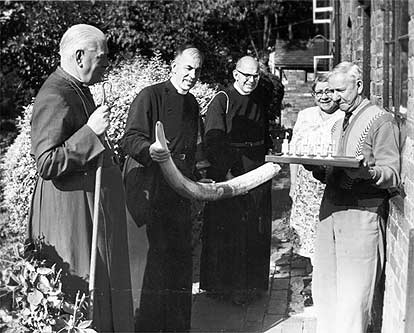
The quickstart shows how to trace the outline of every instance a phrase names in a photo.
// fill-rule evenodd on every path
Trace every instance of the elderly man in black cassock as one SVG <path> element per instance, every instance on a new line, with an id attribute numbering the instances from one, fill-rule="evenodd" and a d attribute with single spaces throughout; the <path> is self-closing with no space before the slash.
<path id="1" fill-rule="evenodd" d="M 68 294 L 74 296 L 78 290 L 88 293 L 87 281 L 89 277 L 95 178 L 98 156 L 103 153 L 103 162 L 101 188 L 101 205 L 99 209 L 99 225 L 93 326 L 100 332 L 129 332 L 133 330 L 132 311 L 132 303 L 126 229 L 125 202 L 120 169 L 114 154 L 107 142 L 100 139 L 109 125 L 109 109 L 107 105 L 96 106 L 88 86 L 99 82 L 108 64 L 107 56 L 108 52 L 105 36 L 100 30 L 90 25 L 80 24 L 70 27 L 63 36 L 60 43 L 60 65 L 47 79 L 36 96 L 31 123 L 31 152 L 35 159 L 39 176 L 36 182 L 32 202 L 29 223 L 29 240 L 35 241 L 40 237 L 44 243 L 40 253 L 42 257 L 56 264 L 62 271 L 63 290 Z"/>
<path id="2" fill-rule="evenodd" d="M 203 230 L 200 279 L 200 288 L 216 296 L 230 296 L 233 302 L 237 304 L 247 303 L 268 289 L 271 230 L 271 182 L 267 182 L 242 196 L 208 203 L 205 209 Z M 206 177 L 219 182 L 233 178 L 252 170 L 263 164 L 265 155 L 271 145 L 271 139 L 268 130 L 268 115 L 261 92 L 258 87 L 259 76 L 259 63 L 250 56 L 245 56 L 238 61 L 233 72 L 234 84 L 218 93 L 209 104 L 205 122 L 205 145 L 207 158 L 211 164 Z"/>

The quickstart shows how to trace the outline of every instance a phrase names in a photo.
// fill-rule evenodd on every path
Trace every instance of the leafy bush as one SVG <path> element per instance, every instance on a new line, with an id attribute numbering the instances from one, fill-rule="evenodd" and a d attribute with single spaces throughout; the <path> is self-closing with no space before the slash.
<path id="1" fill-rule="evenodd" d="M 13 144 L 8 148 L 1 166 L 3 170 L 3 180 L 4 204 L 10 216 L 10 220 L 7 224 L 7 232 L 13 235 L 24 235 L 29 212 L 31 195 L 36 177 L 36 173 L 34 161 L 30 154 L 30 120 L 32 109 L 32 104 L 24 108 L 24 116 L 17 122 L 20 133 Z M 111 91 L 107 91 L 107 103 L 112 106 L 111 113 L 111 126 L 108 131 L 108 135 L 117 151 L 119 141 L 123 134 L 129 107 L 135 97 L 144 87 L 167 79 L 169 75 L 169 65 L 163 62 L 159 54 L 149 60 L 140 58 L 125 62 L 108 74 L 107 79 L 112 85 Z M 215 89 L 203 83 L 197 83 L 192 92 L 196 97 L 202 109 L 205 109 L 208 102 L 215 93 Z M 97 104 L 102 102 L 102 85 L 95 85 L 91 89 Z"/>
<path id="2" fill-rule="evenodd" d="M 21 257 L 17 257 L 9 264 L 7 268 L 1 271 L 0 289 L 1 295 L 1 300 L 6 299 L 6 302 L 1 302 L 2 306 L 0 310 L 0 330 L 3 332 L 26 333 L 30 332 L 37 333 L 76 332 L 83 333 L 97 333 L 94 329 L 90 328 L 92 320 L 85 320 L 86 306 L 86 298 L 84 294 L 81 298 L 78 291 L 74 304 L 67 300 L 64 293 L 62 292 L 61 271 L 56 269 L 55 265 L 48 267 L 41 261 L 34 259 L 26 260 Z"/>

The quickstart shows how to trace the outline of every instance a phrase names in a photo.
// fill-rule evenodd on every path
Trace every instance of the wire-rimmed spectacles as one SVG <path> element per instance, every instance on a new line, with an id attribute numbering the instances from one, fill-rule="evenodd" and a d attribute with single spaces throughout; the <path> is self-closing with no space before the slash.
<path id="1" fill-rule="evenodd" d="M 334 90 L 330 89 L 324 89 L 326 90 L 322 90 L 314 91 L 313 94 L 316 98 L 321 98 L 325 93 L 330 99 L 333 96 L 334 92 Z"/>
<path id="2" fill-rule="evenodd" d="M 243 72 L 237 69 L 236 70 L 236 71 L 243 75 L 246 79 L 246 80 L 250 80 L 248 79 L 253 78 L 253 80 L 255 80 L 259 79 L 260 75 L 259 73 L 254 74 L 246 73 Z"/>

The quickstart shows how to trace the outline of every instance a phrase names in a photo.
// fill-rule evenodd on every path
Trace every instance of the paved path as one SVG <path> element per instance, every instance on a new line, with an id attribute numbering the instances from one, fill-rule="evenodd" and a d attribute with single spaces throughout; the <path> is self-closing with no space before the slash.
<path id="1" fill-rule="evenodd" d="M 192 332 L 255 332 L 278 333 L 315 333 L 315 319 L 313 315 L 313 307 L 304 307 L 304 297 L 300 294 L 310 277 L 311 266 L 308 259 L 295 254 L 289 241 L 288 219 L 290 207 L 290 200 L 288 195 L 289 185 L 287 174 L 287 169 L 286 172 L 280 174 L 280 178 L 273 181 L 272 191 L 273 209 L 271 271 L 270 282 L 268 293 L 247 306 L 234 305 L 231 301 L 215 299 L 207 296 L 198 289 L 198 282 L 200 246 L 199 243 L 194 254 L 194 273 L 192 319 Z"/>
<path id="2" fill-rule="evenodd" d="M 258 332 L 281 333 L 315 333 L 315 319 L 313 315 L 313 307 L 304 307 L 304 299 L 300 293 L 309 279 L 310 265 L 308 260 L 293 253 L 291 244 L 287 242 L 280 242 L 273 244 L 272 265 L 269 290 L 267 294 L 247 306 L 238 306 L 227 300 L 214 299 L 199 291 L 197 282 L 194 284 L 193 293 L 194 293 L 192 315 L 192 332 Z"/>

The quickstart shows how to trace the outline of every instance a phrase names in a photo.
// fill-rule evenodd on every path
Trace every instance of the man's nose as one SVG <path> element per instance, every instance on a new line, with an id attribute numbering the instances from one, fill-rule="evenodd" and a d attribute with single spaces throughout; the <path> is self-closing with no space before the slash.
<path id="1" fill-rule="evenodd" d="M 332 95 L 332 100 L 337 101 L 341 98 L 340 97 L 339 95 L 335 90 Z"/>
<path id="2" fill-rule="evenodd" d="M 197 74 L 196 69 L 192 69 L 189 71 L 189 75 L 193 78 L 195 78 Z"/>

